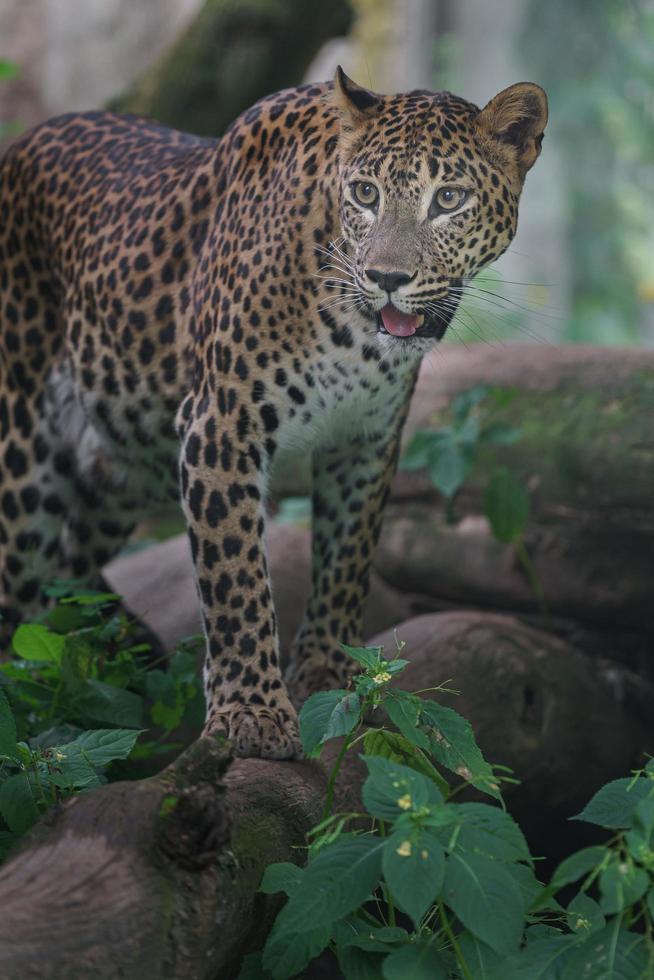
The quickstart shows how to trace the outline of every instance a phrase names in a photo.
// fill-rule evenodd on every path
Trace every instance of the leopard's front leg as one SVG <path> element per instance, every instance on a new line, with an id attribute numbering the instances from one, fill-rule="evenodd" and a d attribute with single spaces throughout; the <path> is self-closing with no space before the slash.
<path id="1" fill-rule="evenodd" d="M 331 451 L 316 453 L 313 460 L 313 532 L 312 589 L 303 624 L 295 640 L 286 677 L 293 701 L 299 708 L 310 694 L 324 688 L 344 687 L 358 666 L 343 652 L 341 644 L 360 645 L 363 639 L 362 626 L 363 607 L 368 594 L 370 569 L 375 545 L 379 535 L 385 505 L 396 468 L 401 431 L 413 386 L 413 377 L 407 385 L 403 398 L 398 398 L 395 409 L 374 429 L 358 439 Z"/>
<path id="2" fill-rule="evenodd" d="M 280 675 L 277 630 L 264 545 L 264 513 L 262 500 L 266 459 L 245 407 L 220 415 L 212 407 L 202 411 L 202 402 L 188 399 L 182 412 L 181 488 L 198 585 L 207 645 L 204 672 L 207 709 L 205 733 L 220 732 L 232 740 L 237 755 L 282 759 L 294 758 L 302 755 L 296 714 Z"/>

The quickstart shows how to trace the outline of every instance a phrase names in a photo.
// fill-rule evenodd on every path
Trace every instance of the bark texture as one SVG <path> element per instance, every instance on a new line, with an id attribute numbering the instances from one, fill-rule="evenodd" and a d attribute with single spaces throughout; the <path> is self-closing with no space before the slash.
<path id="1" fill-rule="evenodd" d="M 243 951 L 257 946 L 264 938 L 279 903 L 256 892 L 264 869 L 271 861 L 300 861 L 305 832 L 318 820 L 325 783 L 317 764 L 238 760 L 228 769 L 230 751 L 212 740 L 197 741 L 160 775 L 137 783 L 115 783 L 76 798 L 46 816 L 32 832 L 20 853 L 0 869 L 0 976 L 5 980 L 84 980 L 92 977 L 132 980 L 214 980 L 235 976 Z"/>

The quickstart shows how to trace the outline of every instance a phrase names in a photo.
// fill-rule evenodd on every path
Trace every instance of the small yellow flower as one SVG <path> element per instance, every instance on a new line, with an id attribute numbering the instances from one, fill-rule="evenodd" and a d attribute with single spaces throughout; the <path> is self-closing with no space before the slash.
<path id="1" fill-rule="evenodd" d="M 421 857 L 423 860 L 427 860 L 429 856 L 428 851 L 423 849 L 421 852 Z"/>
<path id="2" fill-rule="evenodd" d="M 406 856 L 410 856 L 412 852 L 412 848 L 410 840 L 406 840 L 400 844 L 400 846 L 396 849 L 396 853 L 400 856 L 404 857 Z"/>
<path id="3" fill-rule="evenodd" d="M 401 809 L 406 810 L 410 809 L 412 805 L 412 800 L 411 796 L 407 793 L 401 797 L 397 800 L 397 804 Z"/>
<path id="4" fill-rule="evenodd" d="M 63 753 L 59 751 L 55 751 L 54 754 L 55 760 L 59 762 L 65 759 L 66 755 Z"/>
<path id="5" fill-rule="evenodd" d="M 372 679 L 375 684 L 380 685 L 385 683 L 391 680 L 391 674 L 385 671 L 382 671 L 374 675 Z"/>

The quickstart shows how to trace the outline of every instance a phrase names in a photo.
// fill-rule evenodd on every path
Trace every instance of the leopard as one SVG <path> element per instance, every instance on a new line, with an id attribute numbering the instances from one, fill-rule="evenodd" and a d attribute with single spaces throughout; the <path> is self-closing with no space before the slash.
<path id="1" fill-rule="evenodd" d="M 450 93 L 421 90 L 385 96 L 358 85 L 339 67 L 333 81 L 297 86 L 260 99 L 215 140 L 187 134 L 139 117 L 99 111 L 66 114 L 40 124 L 13 142 L 0 163 L 0 606 L 3 649 L 25 618 L 47 616 L 48 582 L 59 576 L 101 587 L 104 566 L 119 552 L 144 514 L 160 504 L 181 501 L 195 572 L 205 643 L 203 666 L 207 737 L 227 737 L 236 756 L 294 760 L 302 756 L 297 710 L 313 691 L 351 684 L 353 662 L 343 648 L 362 644 L 362 617 L 373 555 L 397 462 L 402 430 L 422 359 L 444 336 L 471 279 L 506 250 L 516 233 L 519 200 L 527 173 L 540 153 L 548 113 L 546 93 L 535 83 L 519 82 L 498 93 L 483 108 Z M 312 513 L 311 593 L 284 675 L 265 545 L 271 474 L 297 458 L 310 461 Z"/>

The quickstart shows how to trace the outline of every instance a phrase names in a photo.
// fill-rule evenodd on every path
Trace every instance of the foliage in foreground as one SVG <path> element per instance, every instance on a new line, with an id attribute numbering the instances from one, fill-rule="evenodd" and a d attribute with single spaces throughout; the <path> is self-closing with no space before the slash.
<path id="1" fill-rule="evenodd" d="M 398 657 L 388 660 L 380 647 L 346 650 L 363 667 L 352 692 L 328 691 L 309 698 L 300 716 L 303 745 L 307 754 L 317 756 L 328 739 L 345 736 L 329 780 L 324 819 L 310 834 L 306 868 L 285 862 L 268 867 L 260 891 L 287 894 L 288 900 L 278 916 L 263 951 L 246 956 L 239 980 L 282 980 L 296 976 L 325 949 L 333 950 L 346 980 L 590 980 L 643 980 L 654 975 L 654 760 L 630 779 L 617 779 L 602 788 L 576 818 L 616 832 L 604 845 L 585 848 L 563 861 L 547 885 L 540 882 L 523 833 L 502 806 L 498 778 L 477 747 L 470 725 L 450 708 L 387 685 L 408 663 Z M 334 785 L 344 754 L 357 745 L 368 771 L 362 794 L 365 813 L 331 814 Z M 469 783 L 495 802 L 455 802 L 459 788 Z M 362 732 L 364 714 L 389 720 L 399 731 L 387 730 L 384 724 Z M 463 777 L 464 783 L 451 786 L 441 770 Z M 563 906 L 556 897 L 563 890 L 567 897 Z"/>
<path id="2" fill-rule="evenodd" d="M 173 740 L 181 722 L 200 727 L 203 715 L 203 697 L 197 676 L 196 657 L 190 648 L 182 647 L 170 657 L 165 671 L 153 663 L 148 644 L 134 642 L 132 625 L 120 611 L 115 611 L 116 594 L 79 591 L 70 596 L 70 585 L 63 584 L 50 590 L 60 602 L 49 615 L 50 626 L 35 623 L 19 626 L 12 640 L 14 658 L 0 667 L 0 860 L 50 806 L 105 783 L 115 775 L 126 777 L 132 773 L 123 761 L 121 770 L 111 764 L 129 757 L 130 763 L 151 759 L 182 746 Z M 147 727 L 155 732 L 140 739 Z"/>

